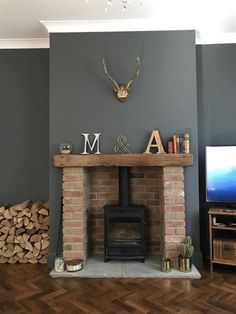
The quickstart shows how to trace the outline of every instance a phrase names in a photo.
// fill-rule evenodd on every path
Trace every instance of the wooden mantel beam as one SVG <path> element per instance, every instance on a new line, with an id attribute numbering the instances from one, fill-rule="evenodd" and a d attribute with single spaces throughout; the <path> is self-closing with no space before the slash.
<path id="1" fill-rule="evenodd" d="M 193 154 L 172 154 L 160 153 L 158 154 L 104 154 L 98 155 L 94 154 L 84 155 L 73 155 L 75 154 L 67 155 L 53 155 L 53 165 L 56 167 L 85 167 L 108 166 L 124 166 L 128 167 L 143 166 L 158 166 L 162 167 L 169 166 L 189 166 L 193 165 Z"/>

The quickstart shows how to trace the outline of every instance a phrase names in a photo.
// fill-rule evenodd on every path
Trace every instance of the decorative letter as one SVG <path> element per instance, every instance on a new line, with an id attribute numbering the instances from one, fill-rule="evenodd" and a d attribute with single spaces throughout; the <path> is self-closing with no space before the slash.
<path id="1" fill-rule="evenodd" d="M 144 153 L 152 153 L 151 150 L 151 148 L 155 148 L 157 150 L 156 153 L 165 153 L 158 130 L 153 130 L 149 141 L 146 149 Z"/>
<path id="2" fill-rule="evenodd" d="M 84 152 L 81 154 L 90 154 L 87 151 L 87 145 L 88 145 L 90 150 L 93 151 L 95 147 L 96 143 L 97 145 L 97 152 L 96 150 L 95 154 L 101 154 L 99 150 L 99 144 L 100 144 L 99 142 L 101 133 L 93 133 L 93 134 L 95 137 L 93 142 L 92 145 L 90 144 L 89 137 L 90 134 L 85 134 L 83 133 L 80 135 L 84 136 Z"/>

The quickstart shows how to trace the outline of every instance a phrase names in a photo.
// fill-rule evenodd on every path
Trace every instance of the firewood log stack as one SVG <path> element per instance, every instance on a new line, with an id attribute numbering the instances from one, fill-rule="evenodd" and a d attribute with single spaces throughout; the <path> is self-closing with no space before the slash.
<path id="1" fill-rule="evenodd" d="M 48 227 L 49 229 L 49 204 L 41 202 L 41 201 L 33 203 L 30 201 L 26 201 L 22 203 L 12 206 L 4 206 L 0 207 L 0 263 L 9 263 L 13 264 L 18 262 L 21 263 L 31 263 L 33 264 L 38 263 L 45 264 L 47 263 L 47 259 L 49 244 Z"/>

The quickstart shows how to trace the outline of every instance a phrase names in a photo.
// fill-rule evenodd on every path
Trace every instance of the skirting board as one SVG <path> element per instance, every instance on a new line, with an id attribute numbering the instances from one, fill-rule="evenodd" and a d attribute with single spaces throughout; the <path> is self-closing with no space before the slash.
<path id="1" fill-rule="evenodd" d="M 62 277 L 75 278 L 140 278 L 181 278 L 198 279 L 202 277 L 196 267 L 192 264 L 192 271 L 184 273 L 176 269 L 172 268 L 170 272 L 162 272 L 161 269 L 160 263 L 157 259 L 151 258 L 147 259 L 145 263 L 133 261 L 111 261 L 104 263 L 103 259 L 98 257 L 92 257 L 87 260 L 85 267 L 81 271 L 71 272 L 64 271 L 62 272 L 57 272 L 53 269 L 50 273 L 50 276 L 56 278 Z"/>

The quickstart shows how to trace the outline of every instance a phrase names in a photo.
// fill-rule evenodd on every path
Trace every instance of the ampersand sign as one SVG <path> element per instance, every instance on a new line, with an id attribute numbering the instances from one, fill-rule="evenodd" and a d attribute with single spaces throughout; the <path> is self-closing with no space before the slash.
<path id="1" fill-rule="evenodd" d="M 130 144 L 127 143 L 127 139 L 124 135 L 120 135 L 117 139 L 117 144 L 114 148 L 114 151 L 117 153 L 131 153 L 130 149 L 129 151 Z"/>

